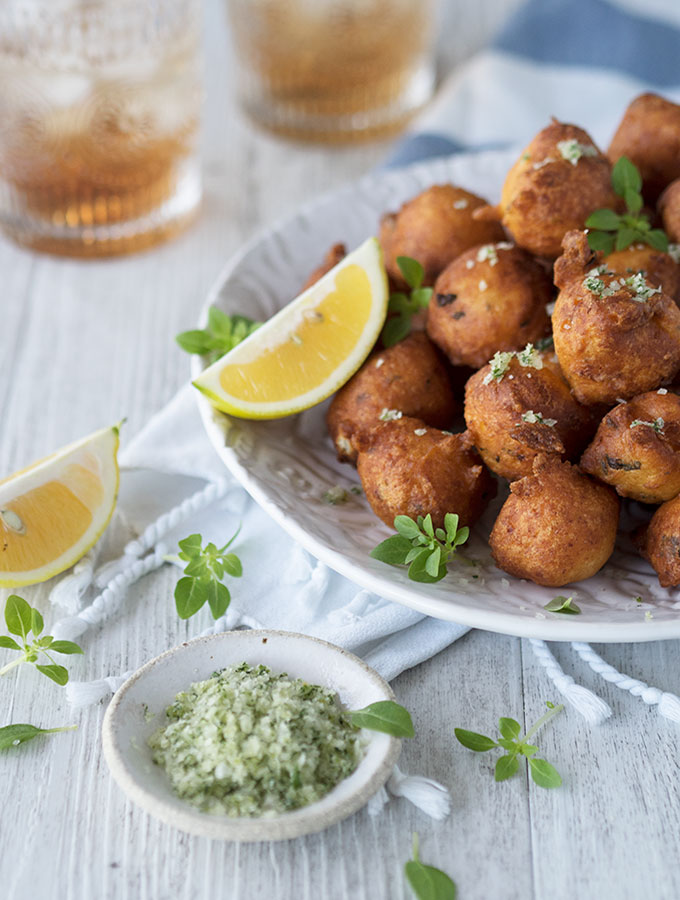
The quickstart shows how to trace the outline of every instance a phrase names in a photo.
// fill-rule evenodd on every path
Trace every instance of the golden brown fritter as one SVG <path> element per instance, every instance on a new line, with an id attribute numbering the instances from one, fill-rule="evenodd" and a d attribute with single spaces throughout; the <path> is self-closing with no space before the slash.
<path id="1" fill-rule="evenodd" d="M 667 234 L 671 242 L 680 243 L 680 177 L 669 184 L 659 198 L 658 209 L 662 219 L 663 227 Z"/>
<path id="2" fill-rule="evenodd" d="M 381 424 L 380 417 L 383 410 L 396 410 L 406 416 L 413 416 L 436 428 L 445 428 L 450 425 L 456 412 L 456 404 L 445 366 L 437 350 L 423 332 L 416 332 L 390 348 L 373 353 L 354 376 L 335 394 L 327 414 L 327 426 L 340 460 L 354 462 L 357 456 L 356 439 Z"/>
<path id="3" fill-rule="evenodd" d="M 637 167 L 643 179 L 643 193 L 648 202 L 653 202 L 667 185 L 680 176 L 680 106 L 653 93 L 646 93 L 635 98 L 627 108 L 608 149 L 607 154 L 612 164 L 625 154 Z"/>
<path id="4" fill-rule="evenodd" d="M 555 349 L 564 375 L 578 401 L 587 405 L 602 403 L 612 406 L 619 398 L 627 399 L 669 382 L 680 368 L 680 311 L 673 300 L 639 273 L 626 277 L 605 272 L 605 266 L 587 268 L 593 258 L 584 233 L 568 234 L 565 239 L 565 252 L 555 265 L 555 283 L 561 288 L 552 317 Z"/>
<path id="5" fill-rule="evenodd" d="M 675 261 L 670 254 L 657 250 L 645 244 L 635 243 L 624 250 L 612 252 L 601 260 L 608 270 L 620 275 L 627 276 L 641 272 L 645 274 L 649 282 L 662 288 L 663 292 L 673 299 L 677 304 L 680 299 L 680 267 Z M 680 207 L 678 211 L 680 217 Z"/>
<path id="6" fill-rule="evenodd" d="M 342 243 L 336 243 L 328 251 L 322 263 L 312 272 L 302 288 L 303 291 L 309 288 L 319 280 L 340 262 L 347 254 L 347 247 Z"/>
<path id="7" fill-rule="evenodd" d="M 503 229 L 496 223 L 485 223 L 474 220 L 472 216 L 473 210 L 486 204 L 485 200 L 470 192 L 449 184 L 432 186 L 403 205 L 398 213 L 389 213 L 381 219 L 379 239 L 384 255 L 386 269 L 394 286 L 402 289 L 406 286 L 397 264 L 397 256 L 406 256 L 417 260 L 424 268 L 424 285 L 432 286 L 438 275 L 450 261 L 472 246 L 489 242 L 501 241 L 506 237 Z"/>
<path id="8" fill-rule="evenodd" d="M 563 287 L 571 280 L 585 277 L 588 272 L 599 265 L 605 266 L 607 271 L 626 277 L 642 272 L 653 286 L 661 287 L 662 291 L 677 302 L 680 297 L 680 267 L 669 253 L 659 251 L 646 244 L 636 243 L 621 251 L 615 251 L 606 256 L 600 251 L 592 251 L 587 243 L 587 231 L 575 230 L 567 233 L 563 240 L 563 252 L 554 265 L 554 282 L 559 287 Z"/>
<path id="9" fill-rule="evenodd" d="M 431 514 L 434 527 L 444 527 L 445 513 L 458 513 L 462 525 L 473 525 L 496 492 L 496 483 L 482 464 L 467 433 L 451 434 L 427 427 L 419 419 L 403 417 L 384 423 L 360 440 L 357 467 L 366 497 L 376 515 L 391 528 L 396 515 L 406 515 L 415 518 Z"/>
<path id="10" fill-rule="evenodd" d="M 458 257 L 447 266 L 437 279 L 428 309 L 427 333 L 454 365 L 463 365 L 478 369 L 497 351 L 517 350 L 549 333 L 550 325 L 545 306 L 552 299 L 553 287 L 545 269 L 523 250 L 507 241 L 473 248 Z"/>
<path id="11" fill-rule="evenodd" d="M 499 206 L 482 209 L 474 215 L 482 220 L 499 219 L 509 231 L 518 245 L 535 255 L 553 259 L 560 255 L 562 239 L 567 231 L 582 228 L 591 212 L 600 207 L 613 208 L 618 201 L 611 186 L 611 168 L 609 162 L 585 131 L 579 127 L 554 121 L 549 126 L 540 131 L 523 152 L 506 177 Z"/>
<path id="12" fill-rule="evenodd" d="M 658 504 L 671 499 L 680 493 L 680 398 L 661 389 L 665 393 L 649 392 L 617 406 L 604 417 L 591 444 L 584 453 L 580 465 L 584 471 L 613 486 L 620 495 L 646 503 Z"/>
<path id="13" fill-rule="evenodd" d="M 468 380 L 465 396 L 465 421 L 474 444 L 487 466 L 495 473 L 511 480 L 532 474 L 534 461 L 538 456 L 552 455 L 561 460 L 576 459 L 594 432 L 595 421 L 589 409 L 579 404 L 572 395 L 554 354 L 533 352 L 529 358 L 542 367 L 522 366 L 517 356 L 511 357 L 500 377 L 492 378 L 492 365 L 486 366 Z M 493 371 L 501 372 L 504 357 L 497 357 Z"/>
<path id="14" fill-rule="evenodd" d="M 501 509 L 490 536 L 490 546 L 494 560 L 500 568 L 519 578 L 524 578 L 545 586 L 556 587 L 585 579 L 593 575 L 607 562 L 614 548 L 619 514 L 619 501 L 614 491 L 584 474 L 576 467 L 553 458 L 535 460 L 533 474 L 512 483 L 510 495 Z"/>
<path id="15" fill-rule="evenodd" d="M 680 585 L 680 495 L 675 498 L 664 503 L 657 509 L 648 526 L 635 536 L 635 541 L 642 556 L 650 562 L 657 574 L 662 588 Z"/>

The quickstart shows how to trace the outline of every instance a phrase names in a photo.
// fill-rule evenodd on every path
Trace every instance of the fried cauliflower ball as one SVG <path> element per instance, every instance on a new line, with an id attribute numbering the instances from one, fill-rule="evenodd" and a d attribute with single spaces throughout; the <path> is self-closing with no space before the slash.
<path id="1" fill-rule="evenodd" d="M 485 221 L 499 219 L 511 234 L 518 245 L 537 256 L 553 259 L 560 255 L 562 239 L 567 231 L 582 228 L 591 212 L 600 207 L 612 207 L 618 202 L 611 186 L 611 168 L 608 160 L 595 145 L 589 135 L 580 128 L 554 120 L 549 126 L 540 131 L 526 148 L 507 175 L 498 207 L 487 207 L 475 213 L 475 217 Z"/>
<path id="2" fill-rule="evenodd" d="M 680 311 L 673 300 L 640 273 L 626 277 L 607 272 L 605 265 L 588 268 L 595 256 L 588 246 L 585 234 L 579 232 L 565 236 L 565 253 L 555 264 L 555 281 L 560 290 L 553 315 L 553 338 L 560 366 L 577 400 L 586 405 L 603 404 L 613 405 L 619 398 L 628 399 L 670 381 L 680 367 Z"/>
<path id="3" fill-rule="evenodd" d="M 472 216 L 473 210 L 486 205 L 486 201 L 472 193 L 449 184 L 432 186 L 404 204 L 398 213 L 389 213 L 381 219 L 379 240 L 383 250 L 386 269 L 394 286 L 403 289 L 406 285 L 397 264 L 397 257 L 406 256 L 417 260 L 424 268 L 424 285 L 432 286 L 438 275 L 450 261 L 472 246 L 489 242 L 502 241 L 505 237 L 504 231 L 497 223 L 475 221 Z"/>
<path id="4" fill-rule="evenodd" d="M 306 290 L 319 280 L 340 262 L 347 254 L 347 247 L 342 243 L 336 243 L 328 251 L 323 261 L 311 274 L 303 286 L 302 291 Z"/>
<path id="5" fill-rule="evenodd" d="M 577 467 L 554 458 L 535 459 L 532 474 L 512 483 L 510 494 L 500 511 L 490 536 L 490 547 L 496 564 L 510 574 L 545 586 L 556 587 L 585 579 L 595 574 L 609 559 L 615 545 L 620 503 L 614 491 L 584 474 Z"/>
<path id="6" fill-rule="evenodd" d="M 446 513 L 458 513 L 461 524 L 473 525 L 496 492 L 496 483 L 482 464 L 467 433 L 450 434 L 426 426 L 416 418 L 402 417 L 382 423 L 359 441 L 358 471 L 366 497 L 376 515 L 391 528 L 397 515 L 406 515 L 415 518 L 431 514 L 434 527 L 443 527 Z"/>
<path id="7" fill-rule="evenodd" d="M 545 269 L 523 250 L 507 241 L 472 248 L 451 262 L 438 277 L 429 305 L 426 325 L 427 333 L 454 365 L 463 365 L 478 369 L 498 350 L 506 351 L 517 350 L 547 334 L 550 327 L 545 305 L 552 299 L 553 287 Z"/>
<path id="8" fill-rule="evenodd" d="M 635 541 L 642 556 L 650 562 L 657 574 L 662 588 L 680 585 L 680 495 L 676 497 L 664 503 L 657 509 L 648 526 L 635 536 Z"/>
<path id="9" fill-rule="evenodd" d="M 592 435 L 595 425 L 591 411 L 574 400 L 554 354 L 525 352 L 517 355 L 497 354 L 493 361 L 469 379 L 465 393 L 465 422 L 474 444 L 489 469 L 511 481 L 532 474 L 534 460 L 539 456 L 551 455 L 561 460 L 577 458 Z"/>
<path id="10" fill-rule="evenodd" d="M 456 404 L 445 366 L 437 350 L 423 332 L 415 332 L 390 348 L 373 353 L 359 370 L 337 393 L 331 403 L 326 417 L 327 427 L 341 461 L 356 462 L 356 440 L 380 424 L 380 417 L 384 410 L 386 416 L 391 410 L 420 419 L 435 428 L 445 428 L 450 425 L 456 412 Z"/>
<path id="11" fill-rule="evenodd" d="M 606 154 L 613 165 L 624 154 L 637 166 L 643 181 L 643 192 L 648 202 L 653 202 L 667 185 L 680 176 L 680 106 L 653 93 L 646 93 L 635 98 L 627 108 Z"/>
<path id="12" fill-rule="evenodd" d="M 664 393 L 648 392 L 618 405 L 604 417 L 591 444 L 583 455 L 580 465 L 584 471 L 613 486 L 619 495 L 647 503 L 657 504 L 671 499 L 680 493 L 680 397 L 661 389 Z"/>
<path id="13" fill-rule="evenodd" d="M 671 242 L 680 243 L 680 177 L 669 184 L 659 198 L 658 209 L 662 219 L 663 227 Z"/>

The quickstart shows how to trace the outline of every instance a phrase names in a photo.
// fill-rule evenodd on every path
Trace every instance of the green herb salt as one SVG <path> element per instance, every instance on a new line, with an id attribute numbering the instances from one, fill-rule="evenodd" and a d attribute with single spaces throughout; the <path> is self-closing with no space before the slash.
<path id="1" fill-rule="evenodd" d="M 352 725 L 348 713 L 340 707 L 335 694 L 321 687 L 283 674 L 275 675 L 265 666 L 252 667 L 244 663 L 215 672 L 210 679 L 192 684 L 166 711 L 170 723 L 149 738 L 154 762 L 164 768 L 177 795 L 206 813 L 248 817 L 271 816 L 307 805 L 320 799 L 356 768 L 365 750 L 359 729 Z"/>

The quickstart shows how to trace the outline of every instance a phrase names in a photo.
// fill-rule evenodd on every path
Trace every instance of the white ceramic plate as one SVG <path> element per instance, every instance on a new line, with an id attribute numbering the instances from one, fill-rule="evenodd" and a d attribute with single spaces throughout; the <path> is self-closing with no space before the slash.
<path id="1" fill-rule="evenodd" d="M 166 722 L 165 711 L 180 691 L 187 689 L 192 682 L 205 680 L 217 669 L 243 662 L 268 665 L 275 673 L 284 672 L 335 691 L 346 709 L 360 709 L 375 701 L 395 699 L 389 685 L 359 658 L 331 644 L 307 636 L 276 631 L 253 630 L 228 632 L 195 639 L 161 655 L 141 668 L 118 690 L 107 710 L 103 725 L 103 744 L 104 754 L 114 779 L 130 798 L 146 811 L 170 825 L 192 834 L 244 842 L 287 839 L 322 830 L 356 812 L 381 788 L 392 772 L 401 748 L 401 741 L 385 734 L 369 731 L 366 753 L 356 770 L 319 801 L 306 807 L 270 818 L 233 818 L 202 813 L 177 797 L 162 769 L 152 762 L 147 738 Z"/>
<path id="2" fill-rule="evenodd" d="M 228 468 L 260 505 L 289 533 L 319 559 L 363 587 L 435 617 L 498 632 L 552 640 L 613 641 L 640 641 L 680 637 L 680 593 L 661 588 L 651 567 L 637 555 L 623 535 L 609 564 L 594 577 L 567 589 L 548 589 L 508 576 L 494 566 L 486 541 L 502 497 L 490 508 L 470 540 L 469 551 L 481 564 L 474 569 L 458 566 L 436 585 L 422 585 L 409 581 L 404 571 L 370 559 L 369 550 L 390 533 L 370 510 L 364 498 L 352 495 L 344 505 L 330 506 L 322 500 L 324 492 L 333 486 L 357 483 L 357 474 L 350 466 L 338 464 L 323 422 L 327 404 L 279 421 L 260 422 L 231 419 L 215 410 L 196 392 L 207 433 Z M 255 319 L 266 319 L 294 297 L 331 244 L 343 240 L 351 249 L 377 230 L 380 216 L 432 184 L 452 181 L 495 201 L 514 154 L 492 151 L 448 158 L 370 176 L 305 207 L 254 240 L 226 265 L 205 306 L 215 303 L 227 312 L 240 312 Z M 573 595 L 583 614 L 573 617 L 544 611 L 544 605 L 557 594 Z M 641 509 L 633 508 L 628 516 L 644 515 Z M 200 361 L 195 359 L 195 374 L 200 370 Z"/>

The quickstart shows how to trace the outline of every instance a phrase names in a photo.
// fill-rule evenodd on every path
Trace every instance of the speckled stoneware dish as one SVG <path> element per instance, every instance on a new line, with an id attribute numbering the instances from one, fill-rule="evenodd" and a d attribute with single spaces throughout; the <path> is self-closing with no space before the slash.
<path id="1" fill-rule="evenodd" d="M 627 533 L 650 513 L 638 504 L 627 505 L 615 551 L 607 565 L 591 579 L 559 589 L 545 588 L 507 575 L 495 566 L 488 547 L 488 536 L 505 494 L 504 487 L 476 527 L 464 551 L 476 560 L 477 567 L 451 566 L 448 576 L 437 584 L 419 584 L 409 580 L 404 567 L 391 567 L 370 557 L 368 552 L 391 532 L 374 516 L 364 497 L 349 493 L 346 503 L 329 507 L 323 494 L 338 485 L 347 488 L 359 481 L 354 468 L 338 463 L 324 423 L 327 402 L 299 414 L 274 421 L 245 421 L 218 413 L 197 390 L 197 398 L 206 431 L 225 464 L 261 507 L 312 554 L 362 587 L 434 617 L 484 629 L 526 637 L 570 641 L 641 641 L 680 637 L 680 591 L 662 588 L 650 565 L 636 554 Z M 228 313 L 240 313 L 264 321 L 292 299 L 332 244 L 343 240 L 351 250 L 377 230 L 380 216 L 431 185 L 452 181 L 496 203 L 506 174 L 517 154 L 507 150 L 458 155 L 400 169 L 376 173 L 301 208 L 294 215 L 258 236 L 229 261 L 207 300 L 203 321 L 212 302 Z M 557 594 L 572 595 L 582 614 L 566 616 L 543 608 Z M 201 371 L 201 359 L 195 358 L 193 373 Z"/>
<path id="2" fill-rule="evenodd" d="M 355 771 L 319 801 L 306 807 L 271 818 L 233 818 L 202 813 L 176 796 L 163 770 L 152 762 L 147 739 L 166 722 L 165 711 L 180 691 L 187 689 L 192 682 L 205 680 L 217 669 L 244 662 L 254 665 L 265 664 L 275 673 L 285 672 L 336 691 L 345 708 L 358 709 L 376 701 L 395 699 L 391 688 L 378 674 L 357 657 L 329 643 L 299 634 L 262 630 L 228 632 L 192 640 L 155 658 L 140 669 L 119 689 L 107 710 L 102 729 L 104 755 L 114 778 L 127 795 L 147 812 L 166 823 L 186 832 L 211 838 L 246 842 L 288 839 L 323 830 L 356 812 L 385 784 L 399 756 L 402 741 L 382 733 L 366 732 L 368 740 L 365 756 Z"/>

